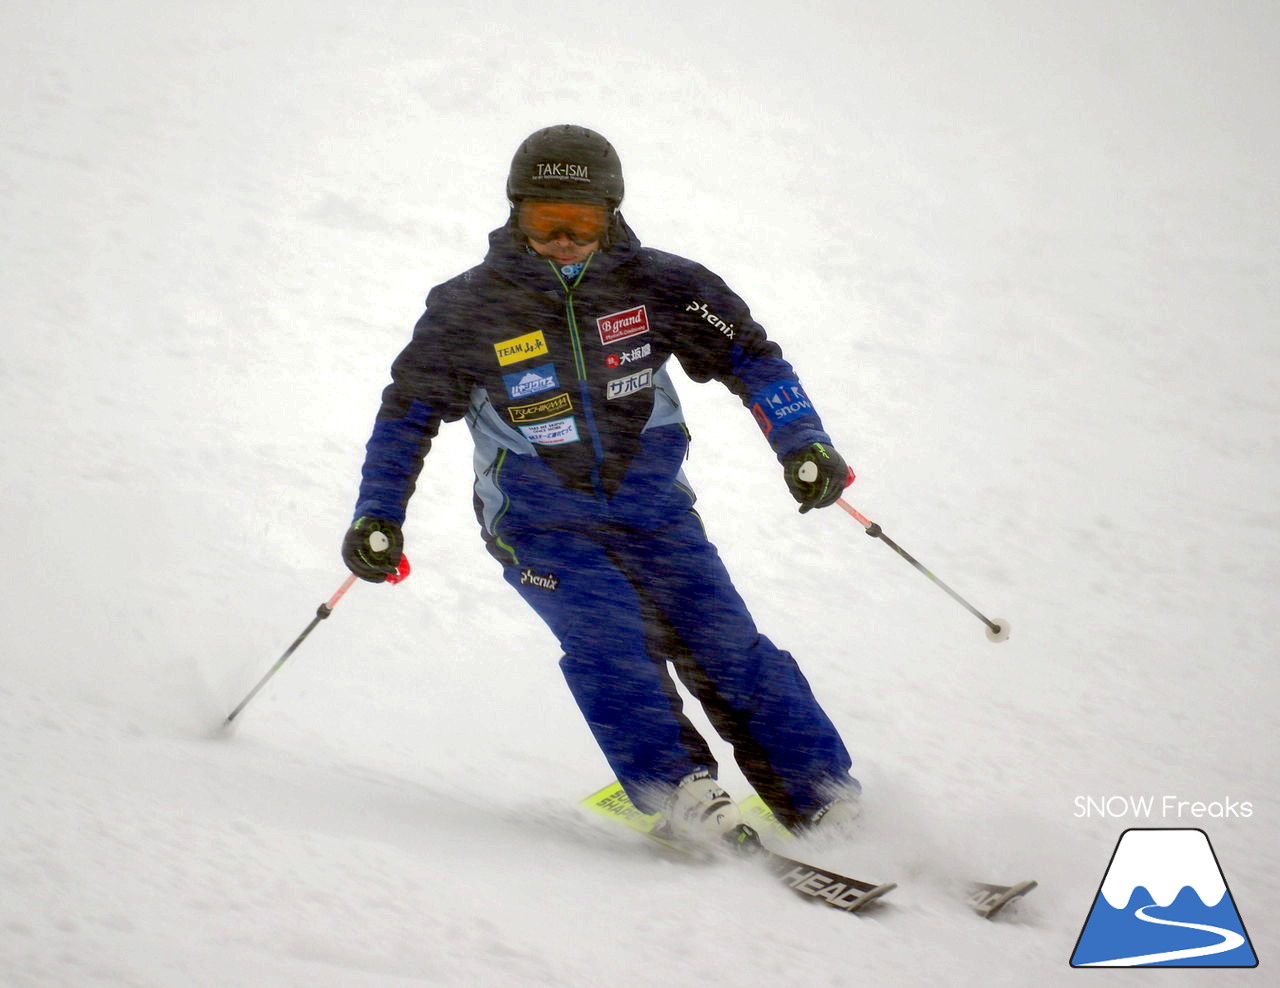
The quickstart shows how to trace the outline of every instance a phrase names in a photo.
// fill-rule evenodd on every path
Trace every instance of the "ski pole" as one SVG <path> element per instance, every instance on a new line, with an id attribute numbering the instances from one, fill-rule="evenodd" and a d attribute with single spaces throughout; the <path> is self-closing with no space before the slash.
<path id="1" fill-rule="evenodd" d="M 1000 642 L 1006 640 L 1010 633 L 1009 621 L 1002 619 L 989 619 L 908 553 L 882 531 L 880 525 L 871 521 L 850 505 L 841 497 L 835 502 L 866 529 L 868 535 L 879 539 L 891 548 L 977 618 L 986 626 L 986 637 L 993 642 Z"/>
<path id="2" fill-rule="evenodd" d="M 267 671 L 253 688 L 226 718 L 222 726 L 226 729 L 284 664 L 321 621 L 329 617 L 338 603 L 358 578 L 352 572 L 330 598 L 319 606 L 315 616 L 302 632 L 280 657 Z M 386 582 L 392 584 L 399 583 L 409 575 L 410 567 L 407 556 L 402 555 L 396 572 L 388 576 Z"/>

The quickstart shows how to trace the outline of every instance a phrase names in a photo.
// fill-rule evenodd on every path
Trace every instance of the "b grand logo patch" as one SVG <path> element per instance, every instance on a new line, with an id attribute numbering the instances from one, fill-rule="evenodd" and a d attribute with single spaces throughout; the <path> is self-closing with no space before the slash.
<path id="1" fill-rule="evenodd" d="M 649 332 L 650 328 L 646 309 L 643 304 L 632 308 L 598 318 L 597 325 L 601 342 L 607 345 Z"/>

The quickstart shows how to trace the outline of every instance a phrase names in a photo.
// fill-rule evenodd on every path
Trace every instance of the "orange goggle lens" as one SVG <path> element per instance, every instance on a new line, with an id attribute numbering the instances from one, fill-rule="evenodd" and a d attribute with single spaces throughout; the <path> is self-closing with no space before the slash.
<path id="1" fill-rule="evenodd" d="M 529 238 L 540 243 L 551 241 L 561 234 L 566 234 L 575 244 L 584 245 L 600 240 L 606 231 L 608 219 L 605 206 L 598 204 L 563 202 L 522 202 L 519 211 L 519 229 Z"/>

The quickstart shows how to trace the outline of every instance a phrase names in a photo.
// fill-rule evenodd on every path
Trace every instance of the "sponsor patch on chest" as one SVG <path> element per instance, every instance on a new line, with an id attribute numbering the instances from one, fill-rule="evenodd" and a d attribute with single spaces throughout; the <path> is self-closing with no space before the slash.
<path id="1" fill-rule="evenodd" d="M 651 356 L 652 348 L 650 343 L 645 343 L 628 351 L 608 354 L 605 359 L 606 366 L 613 369 L 638 360 L 642 360 Z"/>
<path id="2" fill-rule="evenodd" d="M 510 399 L 517 400 L 555 389 L 559 386 L 554 364 L 548 363 L 530 369 L 502 376 Z"/>
<path id="3" fill-rule="evenodd" d="M 606 388 L 606 398 L 611 400 L 628 396 L 653 386 L 653 369 L 647 368 L 623 377 L 608 381 Z"/>
<path id="4" fill-rule="evenodd" d="M 494 350 L 500 365 L 505 366 L 544 355 L 549 351 L 543 332 L 540 330 L 494 344 Z"/>
<path id="5" fill-rule="evenodd" d="M 516 424 L 535 422 L 558 417 L 573 411 L 572 401 L 568 393 L 562 393 L 527 404 L 509 406 L 507 410 L 511 421 Z"/>
<path id="6" fill-rule="evenodd" d="M 601 317 L 596 320 L 601 342 L 607 345 L 649 332 L 650 328 L 648 314 L 644 304 L 635 307 Z"/>
<path id="7" fill-rule="evenodd" d="M 522 425 L 518 427 L 520 432 L 532 443 L 540 445 L 555 446 L 578 442 L 580 438 L 576 419 L 570 416 L 562 418 L 530 425 Z"/>

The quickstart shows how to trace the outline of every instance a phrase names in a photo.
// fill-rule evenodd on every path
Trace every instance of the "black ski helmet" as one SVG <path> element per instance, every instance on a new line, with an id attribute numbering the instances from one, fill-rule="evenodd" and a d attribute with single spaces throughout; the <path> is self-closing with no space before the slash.
<path id="1" fill-rule="evenodd" d="M 624 185 L 620 160 L 612 145 L 601 135 L 587 128 L 575 125 L 555 125 L 537 131 L 524 140 L 513 157 L 507 183 L 507 197 L 514 204 L 525 198 L 565 201 L 603 202 L 615 211 L 624 196 Z"/>

